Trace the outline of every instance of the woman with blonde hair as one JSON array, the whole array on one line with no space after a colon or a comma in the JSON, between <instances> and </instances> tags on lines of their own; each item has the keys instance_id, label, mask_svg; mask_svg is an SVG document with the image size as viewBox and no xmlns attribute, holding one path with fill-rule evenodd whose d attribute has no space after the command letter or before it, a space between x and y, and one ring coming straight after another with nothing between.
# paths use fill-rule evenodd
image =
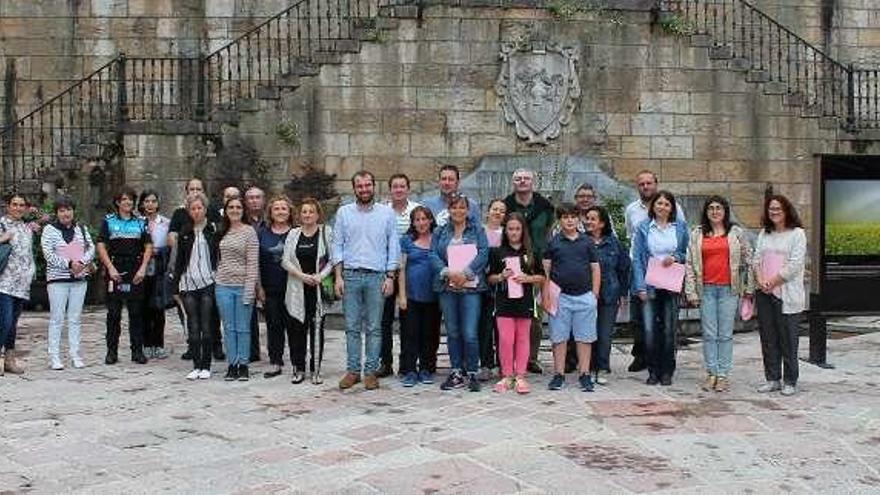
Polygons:
<instances>
[{"instance_id":1,"label":"woman with blonde hair","mask_svg":"<svg viewBox=\"0 0 880 495\"><path fill-rule=\"evenodd\" d=\"M309 369L312 384L322 384L320 369L323 356L324 338L323 323L325 312L326 297L321 290L323 279L329 276L333 268L330 262L332 231L330 227L322 224L323 212L320 204L315 198L304 198L298 210L300 226L291 230L286 239L281 265L288 274L286 286L285 305L293 321L293 338L291 346L291 358L295 370L305 370L306 338L308 334L311 351ZM294 383L299 383L304 379L294 373Z\"/></svg>"}]
</instances>

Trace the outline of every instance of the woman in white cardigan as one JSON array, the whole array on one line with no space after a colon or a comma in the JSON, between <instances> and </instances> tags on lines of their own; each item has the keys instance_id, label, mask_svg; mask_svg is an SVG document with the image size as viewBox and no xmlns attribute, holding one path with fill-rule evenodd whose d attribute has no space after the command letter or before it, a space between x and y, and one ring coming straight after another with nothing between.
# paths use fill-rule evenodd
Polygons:
<instances>
[{"instance_id":1,"label":"woman in white cardigan","mask_svg":"<svg viewBox=\"0 0 880 495\"><path fill-rule=\"evenodd\" d=\"M781 390L782 395L788 396L796 394L798 375L798 323L806 305L804 278L806 251L806 237L799 218L791 202L785 196L773 195L766 201L762 219L762 228L757 239L752 265L757 285L756 302L766 383L758 388L758 392L765 393Z\"/></svg>"},{"instance_id":2,"label":"woman in white cardigan","mask_svg":"<svg viewBox=\"0 0 880 495\"><path fill-rule=\"evenodd\" d=\"M299 208L300 226L292 230L287 237L282 260L282 266L288 273L285 301L286 308L294 321L294 334L298 336L296 340L304 344L307 334L311 351L309 368L312 384L322 384L320 372L324 343L324 333L323 324L325 312L324 303L321 292L321 281L331 273L332 269L330 262L332 233L330 228L322 224L322 209L318 201L312 198L304 198ZM291 360L305 359L306 346L296 346L297 356L291 356Z\"/></svg>"}]
</instances>

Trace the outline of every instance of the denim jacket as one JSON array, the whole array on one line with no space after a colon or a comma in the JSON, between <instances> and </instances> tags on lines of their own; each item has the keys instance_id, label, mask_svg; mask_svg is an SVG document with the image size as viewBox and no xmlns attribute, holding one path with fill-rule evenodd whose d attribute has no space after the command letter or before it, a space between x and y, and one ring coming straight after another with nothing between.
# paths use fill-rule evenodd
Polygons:
<instances>
[{"instance_id":1,"label":"denim jacket","mask_svg":"<svg viewBox=\"0 0 880 495\"><path fill-rule=\"evenodd\" d=\"M487 290L486 273L489 251L487 238L483 227L468 220L462 235L463 244L477 244L477 254L465 271L466 276L470 280L476 277L478 281L476 288L455 289L455 292L481 292ZM432 237L430 258L435 270L440 275L435 279L434 286L435 292L442 292L452 290L447 283L446 274L448 270L447 249L453 237L454 229L451 222L436 229Z\"/></svg>"},{"instance_id":2,"label":"denim jacket","mask_svg":"<svg viewBox=\"0 0 880 495\"><path fill-rule=\"evenodd\" d=\"M636 228L633 239L632 294L636 294L641 291L647 291L649 296L653 295L654 287L646 285L645 280L650 255L648 245L648 235L652 219L647 219L639 224ZM677 246L673 256L676 262L683 264L687 261L686 257L687 249L689 242L689 233L687 224L679 219L674 222L676 230Z\"/></svg>"},{"instance_id":3,"label":"denim jacket","mask_svg":"<svg viewBox=\"0 0 880 495\"><path fill-rule=\"evenodd\" d=\"M616 236L612 235L603 237L595 246L599 259L601 273L600 304L616 304L620 297L628 293L630 282L631 263L628 252L624 248Z\"/></svg>"}]
</instances>

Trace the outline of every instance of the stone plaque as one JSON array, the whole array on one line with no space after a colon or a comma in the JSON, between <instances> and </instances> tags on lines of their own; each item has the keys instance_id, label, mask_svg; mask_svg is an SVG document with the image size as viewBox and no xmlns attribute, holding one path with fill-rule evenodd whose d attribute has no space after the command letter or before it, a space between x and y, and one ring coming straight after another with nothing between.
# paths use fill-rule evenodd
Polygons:
<instances>
[{"instance_id":1,"label":"stone plaque","mask_svg":"<svg viewBox=\"0 0 880 495\"><path fill-rule=\"evenodd\" d=\"M580 94L577 69L578 57L574 48L554 44L532 43L525 45L518 43L504 43L501 48L502 67L496 83L496 88L505 119L515 125L518 136L531 144L547 144L548 140L559 137L561 126L569 123Z\"/></svg>"}]
</instances>

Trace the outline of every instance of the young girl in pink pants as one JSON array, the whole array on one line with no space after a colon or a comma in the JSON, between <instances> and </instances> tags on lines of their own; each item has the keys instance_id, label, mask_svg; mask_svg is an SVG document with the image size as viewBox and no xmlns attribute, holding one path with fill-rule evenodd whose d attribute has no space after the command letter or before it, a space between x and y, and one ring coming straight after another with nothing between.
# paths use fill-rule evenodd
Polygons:
<instances>
[{"instance_id":1,"label":"young girl in pink pants","mask_svg":"<svg viewBox=\"0 0 880 495\"><path fill-rule=\"evenodd\" d=\"M493 285L495 292L495 301L494 314L496 318L498 331L498 350L501 367L502 379L495 385L494 390L500 393L514 388L520 394L529 393L529 386L525 377L530 348L530 329L534 311L533 285L543 283L544 277L537 268L538 264L534 258L526 222L520 213L512 213L507 216L500 247L491 249L488 282Z\"/></svg>"}]
</instances>

